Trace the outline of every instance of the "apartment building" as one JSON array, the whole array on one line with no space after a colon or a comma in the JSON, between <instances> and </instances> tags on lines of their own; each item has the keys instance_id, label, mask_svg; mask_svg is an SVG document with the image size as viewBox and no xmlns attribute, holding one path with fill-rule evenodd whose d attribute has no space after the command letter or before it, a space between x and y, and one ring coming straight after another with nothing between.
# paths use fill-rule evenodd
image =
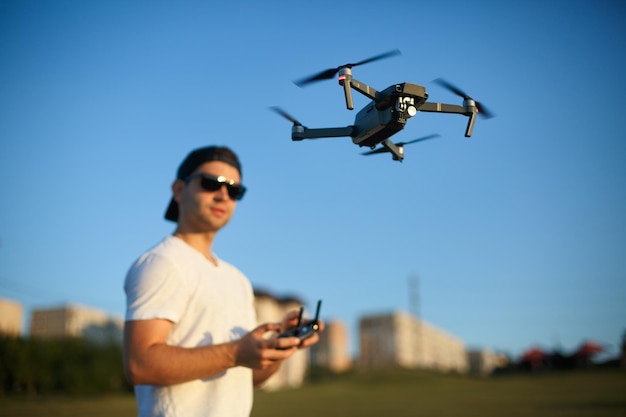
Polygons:
<instances>
[{"instance_id":1,"label":"apartment building","mask_svg":"<svg viewBox=\"0 0 626 417\"><path fill-rule=\"evenodd\" d=\"M57 307L33 310L31 314L31 319L29 328L30 336L37 338L66 337L81 337L99 343L107 343L111 342L121 344L122 340L123 322L122 317L116 317L97 309L76 304L66 304Z\"/></svg>"},{"instance_id":2,"label":"apartment building","mask_svg":"<svg viewBox=\"0 0 626 417\"><path fill-rule=\"evenodd\" d=\"M349 334L347 326L343 321L337 320L333 320L324 323L325 327L324 331L319 334L319 343L311 347L311 362L315 365L329 370L335 373L340 373L349 370L352 366L352 360L349 353Z\"/></svg>"},{"instance_id":3,"label":"apartment building","mask_svg":"<svg viewBox=\"0 0 626 417\"><path fill-rule=\"evenodd\" d=\"M503 354L495 352L490 349L478 349L468 351L468 360L469 372L476 375L485 376L491 375L497 368L505 368L508 364L508 358Z\"/></svg>"},{"instance_id":4,"label":"apartment building","mask_svg":"<svg viewBox=\"0 0 626 417\"><path fill-rule=\"evenodd\" d=\"M387 314L373 315L362 317L359 324L360 340L360 353L358 364L360 368L367 369L400 366L398 367L430 369L447 372L452 371L462 373L468 372L468 361L464 344L462 340L406 312L398 311Z\"/></svg>"},{"instance_id":5,"label":"apartment building","mask_svg":"<svg viewBox=\"0 0 626 417\"><path fill-rule=\"evenodd\" d=\"M0 334L3 334L13 336L21 336L23 319L23 309L21 304L16 301L4 298L0 298Z\"/></svg>"}]
</instances>

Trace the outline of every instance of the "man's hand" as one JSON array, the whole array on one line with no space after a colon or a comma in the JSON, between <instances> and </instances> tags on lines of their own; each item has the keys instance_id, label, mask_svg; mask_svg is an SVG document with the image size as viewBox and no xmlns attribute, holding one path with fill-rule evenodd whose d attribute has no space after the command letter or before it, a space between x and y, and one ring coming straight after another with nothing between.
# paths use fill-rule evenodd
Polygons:
<instances>
[{"instance_id":1,"label":"man's hand","mask_svg":"<svg viewBox=\"0 0 626 417\"><path fill-rule=\"evenodd\" d=\"M245 335L237 341L236 364L257 370L261 370L272 367L291 356L296 350L300 343L299 339L294 337L282 338L278 338L275 333L281 330L281 324L273 323L267 323L259 326ZM274 333L268 338L266 334L270 332Z\"/></svg>"}]
</instances>

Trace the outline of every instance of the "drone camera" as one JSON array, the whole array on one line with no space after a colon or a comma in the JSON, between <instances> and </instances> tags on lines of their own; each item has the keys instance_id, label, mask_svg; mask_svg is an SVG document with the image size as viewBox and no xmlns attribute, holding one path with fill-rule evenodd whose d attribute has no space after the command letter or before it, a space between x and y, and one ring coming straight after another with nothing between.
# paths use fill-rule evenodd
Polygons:
<instances>
[{"instance_id":1,"label":"drone camera","mask_svg":"<svg viewBox=\"0 0 626 417\"><path fill-rule=\"evenodd\" d=\"M395 107L396 111L404 115L408 118L415 116L417 112L417 110L414 104L414 98L410 97L404 97L400 96L397 100Z\"/></svg>"}]
</instances>

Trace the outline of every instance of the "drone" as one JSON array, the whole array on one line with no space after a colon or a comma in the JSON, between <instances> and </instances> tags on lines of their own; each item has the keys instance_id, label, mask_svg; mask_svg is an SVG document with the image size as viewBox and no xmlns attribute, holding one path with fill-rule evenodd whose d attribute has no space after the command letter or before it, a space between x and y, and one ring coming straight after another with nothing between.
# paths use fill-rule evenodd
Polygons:
<instances>
[{"instance_id":1,"label":"drone","mask_svg":"<svg viewBox=\"0 0 626 417\"><path fill-rule=\"evenodd\" d=\"M463 98L463 105L458 105L427 102L428 96L425 87L407 82L392 85L382 91L378 91L353 77L352 68L400 54L400 50L394 50L354 63L347 64L325 70L316 74L294 82L300 88L312 83L333 78L337 75L339 84L343 88L347 110L354 110L352 89L372 100L356 114L354 124L346 127L322 128L308 128L279 107L270 108L293 123L292 132L292 141L300 141L306 139L341 137L351 137L353 143L361 147L368 147L373 150L362 154L367 155L386 153L391 153L392 159L401 162L404 158L404 146L440 136L435 134L410 141L395 143L389 138L403 129L408 120L416 115L418 111L457 114L468 116L468 123L465 132L465 137L471 137L477 114L489 119L494 116L485 107L462 90L441 78L434 80L434 82Z\"/></svg>"}]
</instances>

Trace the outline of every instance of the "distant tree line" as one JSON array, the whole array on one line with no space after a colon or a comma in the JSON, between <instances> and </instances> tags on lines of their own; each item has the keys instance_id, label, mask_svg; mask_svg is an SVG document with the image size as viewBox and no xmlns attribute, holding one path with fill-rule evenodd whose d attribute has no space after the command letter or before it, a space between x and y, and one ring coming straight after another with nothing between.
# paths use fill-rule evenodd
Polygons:
<instances>
[{"instance_id":1,"label":"distant tree line","mask_svg":"<svg viewBox=\"0 0 626 417\"><path fill-rule=\"evenodd\" d=\"M515 371L539 371L562 370L568 370L590 368L616 368L621 367L626 368L626 332L623 338L621 349L617 356L599 362L595 360L598 354L607 353L607 347L601 344L590 341L586 341L573 351L566 353L559 349L555 349L552 351L546 351L539 347L534 347L529 349L523 353L518 362L512 362L504 369L497 370L499 373Z\"/></svg>"},{"instance_id":2,"label":"distant tree line","mask_svg":"<svg viewBox=\"0 0 626 417\"><path fill-rule=\"evenodd\" d=\"M11 395L26 395L30 396L58 394L67 395L82 395L123 392L132 392L132 388L126 381L123 373L122 350L119 344L112 343L104 345L80 338L41 339L15 337L0 335L0 397Z\"/></svg>"}]
</instances>

